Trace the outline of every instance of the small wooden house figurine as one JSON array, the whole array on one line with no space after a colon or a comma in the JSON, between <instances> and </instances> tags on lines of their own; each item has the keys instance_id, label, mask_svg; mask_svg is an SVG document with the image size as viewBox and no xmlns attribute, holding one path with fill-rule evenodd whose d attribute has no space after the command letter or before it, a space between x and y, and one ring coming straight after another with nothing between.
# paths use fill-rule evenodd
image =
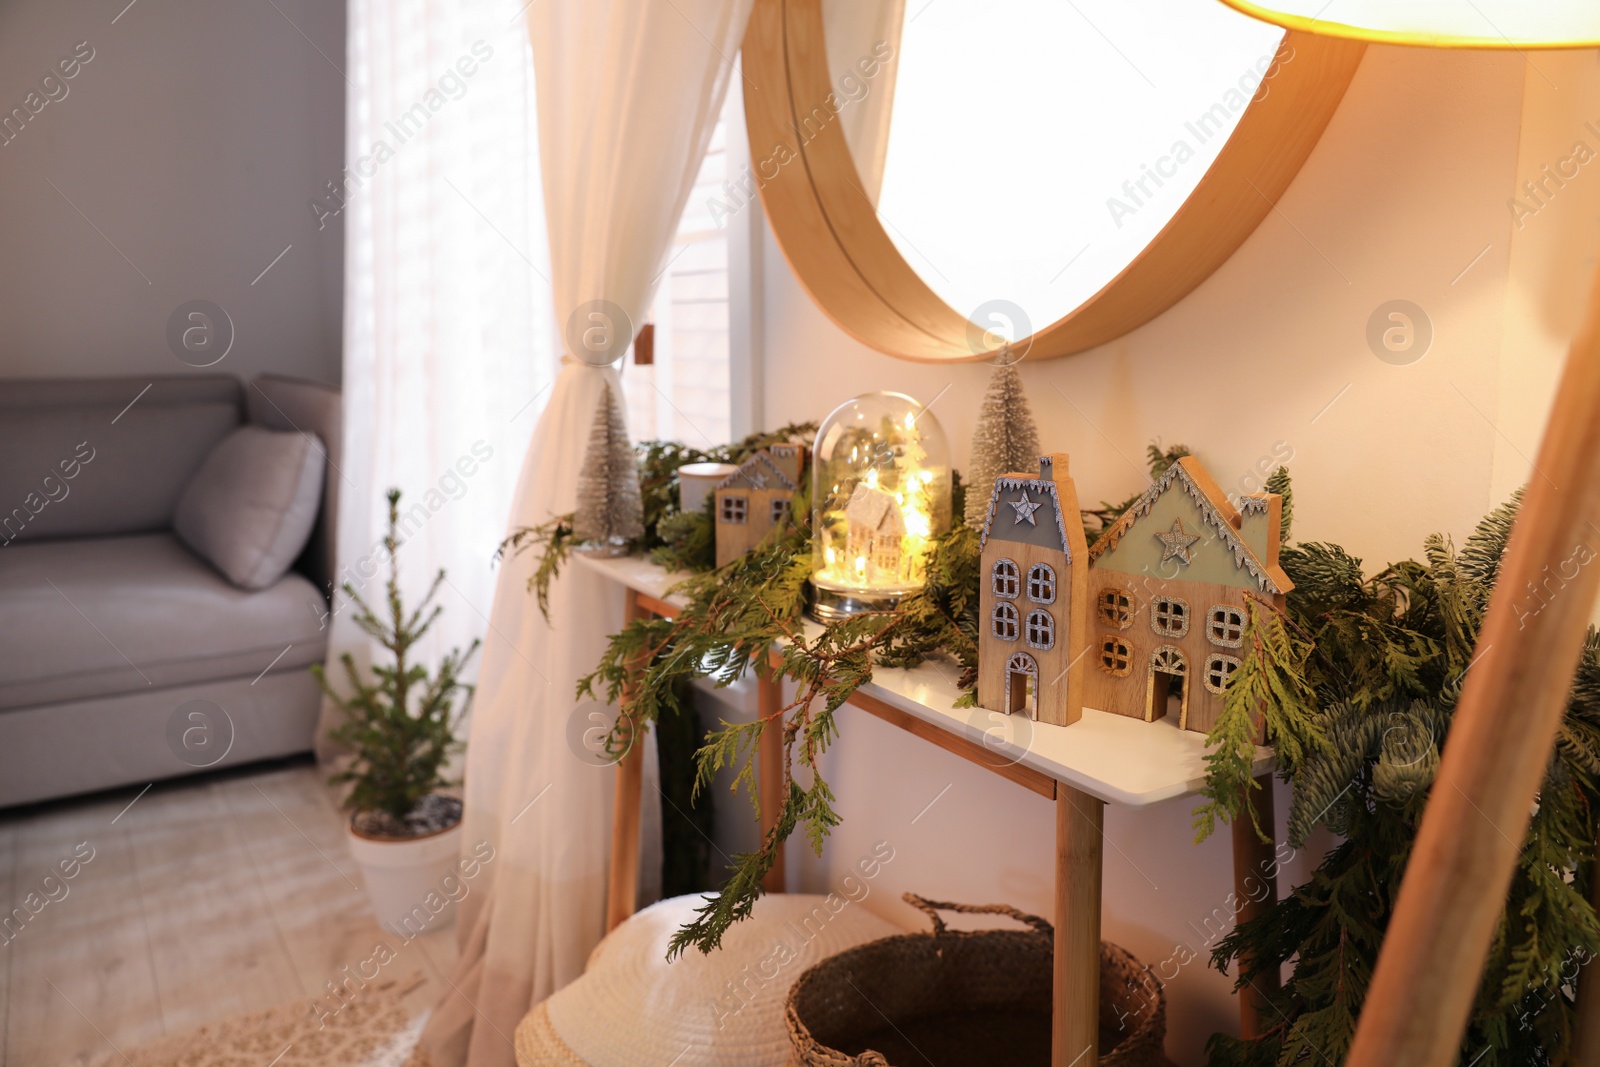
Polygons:
<instances>
[{"instance_id":1,"label":"small wooden house figurine","mask_svg":"<svg viewBox=\"0 0 1600 1067\"><path fill-rule=\"evenodd\" d=\"M766 451L771 462L795 484L799 485L802 479L802 471L806 458L807 449L805 445L793 442L771 444Z\"/></svg>"},{"instance_id":2,"label":"small wooden house figurine","mask_svg":"<svg viewBox=\"0 0 1600 1067\"><path fill-rule=\"evenodd\" d=\"M1293 585L1278 564L1282 501L1276 493L1244 496L1236 508L1195 458L1186 456L1172 465L1096 542L1088 554L1093 640L1085 699L1090 707L1152 722L1175 707L1179 728L1207 733L1221 713L1225 687L1241 661L1247 594L1280 606Z\"/></svg>"},{"instance_id":3,"label":"small wooden house figurine","mask_svg":"<svg viewBox=\"0 0 1600 1067\"><path fill-rule=\"evenodd\" d=\"M996 479L981 536L980 635L978 705L991 710L1020 714L1063 727L1080 719L1084 700L1084 676L1094 670L1084 652L1090 637L1086 619L1088 554L1075 490L1064 453L1041 457L1039 474L1008 474Z\"/></svg>"},{"instance_id":4,"label":"small wooden house figurine","mask_svg":"<svg viewBox=\"0 0 1600 1067\"><path fill-rule=\"evenodd\" d=\"M756 452L715 488L715 526L716 566L724 566L757 545L775 525L787 520L793 493L797 492L799 467L803 460L803 448L797 445L778 445L773 448L788 450L781 464L766 450ZM792 467L793 477L785 470Z\"/></svg>"}]
</instances>

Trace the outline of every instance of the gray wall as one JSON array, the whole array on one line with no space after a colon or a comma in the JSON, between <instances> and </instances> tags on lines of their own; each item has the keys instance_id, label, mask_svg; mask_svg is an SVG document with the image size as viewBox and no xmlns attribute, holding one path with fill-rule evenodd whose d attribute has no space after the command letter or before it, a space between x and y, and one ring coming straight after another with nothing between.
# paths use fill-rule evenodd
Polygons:
<instances>
[{"instance_id":1,"label":"gray wall","mask_svg":"<svg viewBox=\"0 0 1600 1067\"><path fill-rule=\"evenodd\" d=\"M169 349L168 322L179 305L199 298L223 307L234 326L234 344L214 370L248 377L267 371L340 383L343 237L341 219L331 218L320 232L308 204L343 168L345 12L340 0L134 0L0 0L0 227L0 378L187 373L192 369ZM57 67L82 41L94 55L66 80ZM252 285L285 247L289 252Z\"/></svg>"}]
</instances>

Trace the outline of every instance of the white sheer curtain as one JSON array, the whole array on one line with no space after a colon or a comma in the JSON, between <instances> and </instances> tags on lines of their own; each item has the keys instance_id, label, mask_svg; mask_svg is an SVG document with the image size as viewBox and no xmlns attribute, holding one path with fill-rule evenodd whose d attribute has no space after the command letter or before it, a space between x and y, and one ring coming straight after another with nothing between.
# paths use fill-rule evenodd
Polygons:
<instances>
[{"instance_id":1,"label":"white sheer curtain","mask_svg":"<svg viewBox=\"0 0 1600 1067\"><path fill-rule=\"evenodd\" d=\"M485 634L496 578L491 559L510 510L525 447L557 366L544 215L538 173L534 94L527 39L515 0L348 0L347 170L325 189L313 211L330 223L342 215L346 244L343 467L338 528L339 578L356 583L364 597L381 599L386 566L381 550L389 486L403 490L400 561L405 592L414 605L441 566L449 572L438 602L445 608L421 653L434 663L444 650ZM375 649L351 622L353 612L341 594L333 623L332 656L349 650L366 663Z\"/></svg>"},{"instance_id":2,"label":"white sheer curtain","mask_svg":"<svg viewBox=\"0 0 1600 1067\"><path fill-rule=\"evenodd\" d=\"M497 850L488 881L463 900L458 916L461 963L423 1038L437 1067L508 1067L515 1062L509 1036L529 1007L578 975L602 932L613 770L598 770L574 756L569 739L576 678L595 664L607 635L621 625L619 591L571 565L551 590L551 627L525 589L530 562L523 558L500 573L468 752L465 839L491 841ZM550 238L554 303L559 323L579 318L571 337L593 322L585 312L597 300L613 305L611 328L626 338L647 307L725 93L751 0L537 0L526 11L538 85L538 125ZM570 358L562 367L528 453L512 514L513 524L531 525L573 508L582 451L603 386L620 387L615 370ZM656 794L646 786L647 809Z\"/></svg>"}]
</instances>

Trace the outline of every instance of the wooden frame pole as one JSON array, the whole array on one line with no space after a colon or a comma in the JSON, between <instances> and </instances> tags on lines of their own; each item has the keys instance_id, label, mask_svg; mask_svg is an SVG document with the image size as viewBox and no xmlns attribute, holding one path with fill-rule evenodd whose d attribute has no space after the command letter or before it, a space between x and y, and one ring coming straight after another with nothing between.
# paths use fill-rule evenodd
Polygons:
<instances>
[{"instance_id":1,"label":"wooden frame pole","mask_svg":"<svg viewBox=\"0 0 1600 1067\"><path fill-rule=\"evenodd\" d=\"M635 731L616 770L611 840L612 852L608 878L606 930L609 934L636 910L639 879L639 856L643 761L642 731ZM624 603L624 624L630 623L649 613L641 602L641 595L627 588ZM631 687L625 687L623 699L627 700L631 694Z\"/></svg>"},{"instance_id":2,"label":"wooden frame pole","mask_svg":"<svg viewBox=\"0 0 1600 1067\"><path fill-rule=\"evenodd\" d=\"M1098 1046L1104 801L1059 782L1056 803L1055 940L1054 945L1052 1067L1079 1067L1099 1063Z\"/></svg>"},{"instance_id":3,"label":"wooden frame pole","mask_svg":"<svg viewBox=\"0 0 1600 1067\"><path fill-rule=\"evenodd\" d=\"M1600 492L1600 281L1597 276L1586 326L1570 352L1500 572L1396 904L1346 1063L1348 1067L1445 1067L1455 1062L1496 924L1503 908L1521 843L1558 731L1600 583L1600 566L1580 567L1569 581L1561 567L1578 546L1600 542L1595 520ZM1542 590L1553 573L1565 581L1535 612L1518 607L1529 589Z\"/></svg>"},{"instance_id":4,"label":"wooden frame pole","mask_svg":"<svg viewBox=\"0 0 1600 1067\"><path fill-rule=\"evenodd\" d=\"M759 744L757 775L761 832L763 839L777 823L783 798L784 754L782 720L773 720L762 733ZM764 718L778 714L783 705L781 681L758 675L758 714ZM784 848L779 848L771 867L763 879L763 889L770 894L786 892L786 858Z\"/></svg>"},{"instance_id":5,"label":"wooden frame pole","mask_svg":"<svg viewBox=\"0 0 1600 1067\"><path fill-rule=\"evenodd\" d=\"M1262 841L1254 829L1257 823L1271 836L1276 825L1272 775L1263 775L1255 779L1260 789L1245 790L1245 808L1232 824L1234 881L1238 923L1249 921L1266 912L1277 898L1277 866L1273 841ZM1256 977L1239 995L1241 1037L1257 1038L1267 1027L1275 1013L1268 1003L1268 997L1281 988L1281 975L1275 971ZM1248 969L1252 957L1243 953L1235 963L1241 973Z\"/></svg>"}]
</instances>

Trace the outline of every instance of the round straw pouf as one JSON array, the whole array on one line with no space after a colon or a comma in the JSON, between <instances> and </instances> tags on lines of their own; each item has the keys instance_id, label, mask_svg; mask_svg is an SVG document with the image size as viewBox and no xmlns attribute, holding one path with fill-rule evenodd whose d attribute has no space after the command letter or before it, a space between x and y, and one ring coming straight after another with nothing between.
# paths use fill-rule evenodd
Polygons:
<instances>
[{"instance_id":1,"label":"round straw pouf","mask_svg":"<svg viewBox=\"0 0 1600 1067\"><path fill-rule=\"evenodd\" d=\"M785 1014L796 1067L919 1067L929 1063L942 1067L1049 1064L1050 1060L1053 928L1047 921L1003 905L976 906L931 902L907 893L905 899L930 915L932 932L892 936L841 952L806 971L790 992ZM1165 1003L1162 984L1124 949L1101 942L1099 1064L1121 1067L1154 1067L1164 1063ZM1029 930L948 931L938 911L1003 914L1031 926Z\"/></svg>"},{"instance_id":2,"label":"round straw pouf","mask_svg":"<svg viewBox=\"0 0 1600 1067\"><path fill-rule=\"evenodd\" d=\"M518 1067L780 1067L789 1060L790 1044L784 1021L784 1002L790 986L807 969L835 953L895 932L895 927L839 895L780 894L760 897L748 919L734 924L723 937L721 948L705 955L692 947L668 964L668 943L676 930L692 920L705 898L695 894L662 901L634 915L606 936L591 955L583 975L534 1008L515 1030Z\"/></svg>"}]
</instances>

